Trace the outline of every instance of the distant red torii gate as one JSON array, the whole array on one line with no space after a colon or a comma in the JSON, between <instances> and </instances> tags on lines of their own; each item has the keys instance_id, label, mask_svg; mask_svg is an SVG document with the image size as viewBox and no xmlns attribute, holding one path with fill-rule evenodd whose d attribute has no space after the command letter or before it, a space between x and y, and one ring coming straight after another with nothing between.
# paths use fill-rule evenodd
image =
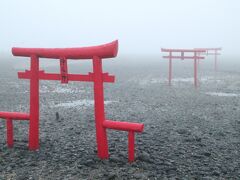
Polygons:
<instances>
[{"instance_id":1,"label":"distant red torii gate","mask_svg":"<svg viewBox=\"0 0 240 180\"><path fill-rule=\"evenodd\" d=\"M214 69L216 73L217 70L217 55L222 55L217 51L221 51L223 49L221 48L194 48L197 50L205 50L205 53L201 53L201 54L206 55L214 55Z\"/></svg>"},{"instance_id":2,"label":"distant red torii gate","mask_svg":"<svg viewBox=\"0 0 240 180\"><path fill-rule=\"evenodd\" d=\"M94 105L95 111L96 137L98 155L102 160L109 157L106 129L113 129L117 130L128 131L128 142L129 162L134 161L134 132L143 132L144 125L140 123L135 123L115 121L105 119L104 102L104 91L103 82L114 82L115 77L106 73L102 73L102 58L111 58L117 56L118 48L118 40L110 43L98 46L78 48L12 48L12 52L14 56L30 57L31 59L30 71L20 72L18 74L19 79L30 79L30 113L8 112L0 112L0 118L7 119L7 142L9 147L13 147L13 127L12 120L29 120L29 150L35 150L39 148L39 80L59 80L63 83L68 83L68 81L85 81L94 83ZM68 68L67 63L68 59L92 59L93 67L93 73L84 74L72 74L68 73ZM60 59L60 74L50 73L46 73L42 70L39 70L39 58Z\"/></svg>"},{"instance_id":3,"label":"distant red torii gate","mask_svg":"<svg viewBox=\"0 0 240 180\"><path fill-rule=\"evenodd\" d=\"M168 49L162 48L161 51L169 53L169 55L167 56L163 56L163 58L169 59L169 75L168 77L169 81L169 85L171 85L172 75L172 59L182 59L180 60L189 59L193 59L194 61L194 85L197 89L198 84L197 79L197 71L198 69L197 64L197 60L202 59L204 59L204 57L199 55L199 53L203 53L207 51L203 50L191 49ZM184 53L193 53L193 56L184 56ZM180 53L180 55L173 56L172 53Z\"/></svg>"}]
</instances>

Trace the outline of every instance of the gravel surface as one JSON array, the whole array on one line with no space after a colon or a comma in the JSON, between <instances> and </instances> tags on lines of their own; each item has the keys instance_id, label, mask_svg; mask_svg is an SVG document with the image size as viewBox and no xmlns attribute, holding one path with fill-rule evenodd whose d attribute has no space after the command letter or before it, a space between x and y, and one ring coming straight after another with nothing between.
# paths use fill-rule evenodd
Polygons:
<instances>
[{"instance_id":1,"label":"gravel surface","mask_svg":"<svg viewBox=\"0 0 240 180\"><path fill-rule=\"evenodd\" d=\"M40 149L36 151L28 151L27 147L28 139L28 122L22 121L14 121L15 147L9 150L6 145L5 120L0 120L0 179L141 179L240 179L240 73L228 71L215 73L202 69L200 76L200 87L196 90L193 85L191 67L180 68L175 71L173 85L168 87L166 77L167 71L160 71L159 64L147 65L140 64L136 66L130 65L122 65L106 64L106 68L111 73L116 75L116 84L105 84L105 111L108 119L145 123L145 128L143 134L136 134L136 161L129 165L127 154L127 132L108 130L109 148L110 156L109 160L99 160L96 154L96 149L92 83L77 82L63 85L59 82L41 81L40 110ZM16 70L6 75L0 72L0 105L1 111L19 111L28 112L29 90L29 81L16 79Z\"/></svg>"}]
</instances>

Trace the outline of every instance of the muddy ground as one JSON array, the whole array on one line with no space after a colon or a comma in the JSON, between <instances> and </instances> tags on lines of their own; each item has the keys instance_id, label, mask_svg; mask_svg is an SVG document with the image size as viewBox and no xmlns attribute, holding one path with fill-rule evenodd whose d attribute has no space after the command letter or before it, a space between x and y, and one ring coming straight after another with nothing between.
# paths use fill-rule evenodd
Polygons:
<instances>
[{"instance_id":1,"label":"muddy ground","mask_svg":"<svg viewBox=\"0 0 240 180\"><path fill-rule=\"evenodd\" d=\"M105 84L105 111L108 119L145 123L145 128L143 134L136 134L136 162L129 164L127 158L127 132L108 130L110 160L99 160L96 154L96 149L92 83L70 83L64 86L58 82L42 81L40 91L40 105L40 149L34 152L27 149L28 137L28 122L22 121L14 122L15 141L14 148L8 149L6 145L5 120L0 120L0 179L130 179L240 179L240 71L220 70L215 74L212 66L200 68L200 88L194 89L192 78L192 64L183 65L179 63L174 71L173 83L170 88L167 84L167 65L156 61L149 63L126 63L120 64L117 59L105 64L105 70L116 75L116 83ZM3 69L0 73L0 111L19 111L28 112L29 106L29 80L18 80L16 75L17 69L10 68L9 70ZM87 73L89 65L82 70ZM58 111L59 117L55 117ZM75 64L73 69L78 68Z\"/></svg>"}]
</instances>

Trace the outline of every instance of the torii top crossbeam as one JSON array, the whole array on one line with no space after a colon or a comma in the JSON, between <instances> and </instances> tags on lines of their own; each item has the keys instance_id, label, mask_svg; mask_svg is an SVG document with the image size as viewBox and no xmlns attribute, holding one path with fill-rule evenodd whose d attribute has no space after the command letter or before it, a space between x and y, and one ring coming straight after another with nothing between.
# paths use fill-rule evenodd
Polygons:
<instances>
[{"instance_id":1,"label":"torii top crossbeam","mask_svg":"<svg viewBox=\"0 0 240 180\"><path fill-rule=\"evenodd\" d=\"M119 42L115 41L110 43L98 46L87 47L79 48L16 48L12 48L12 52L14 56L32 57L30 59L37 59L30 62L32 66L37 68L35 72L38 72L38 78L44 80L61 80L61 83L68 83L68 81L94 81L94 73L90 73L87 75L69 74L68 71L67 60L70 59L78 60L83 59L92 59L94 64L99 60L100 64L94 66L100 67L102 59L116 57L118 50L118 43ZM43 72L45 71L39 71L36 65L32 65L32 63L37 63L38 58L60 59L60 74L48 73ZM30 79L31 72L27 70L27 71L18 73L19 78ZM103 73L103 82L114 82L114 76L109 76L108 73Z\"/></svg>"},{"instance_id":2,"label":"torii top crossbeam","mask_svg":"<svg viewBox=\"0 0 240 180\"><path fill-rule=\"evenodd\" d=\"M221 48L194 48L197 50L205 50L206 52L202 54L207 55L214 55L214 61L215 59L214 66L216 72L217 70L217 55L222 55L217 51L221 51L223 49Z\"/></svg>"},{"instance_id":3,"label":"torii top crossbeam","mask_svg":"<svg viewBox=\"0 0 240 180\"><path fill-rule=\"evenodd\" d=\"M12 51L13 55L18 56L31 57L29 56L35 55L40 58L44 58L59 59L63 58L68 59L91 59L95 56L96 56L103 59L104 58L111 58L116 57L118 50L118 41L114 41L112 42L107 44L96 46L77 48L13 48Z\"/></svg>"},{"instance_id":4,"label":"torii top crossbeam","mask_svg":"<svg viewBox=\"0 0 240 180\"><path fill-rule=\"evenodd\" d=\"M171 85L172 73L172 59L179 59L183 60L186 59L190 59L194 60L194 84L196 88L198 86L197 79L197 60L202 59L204 59L204 57L199 55L201 54L199 53L203 53L207 52L205 50L197 49L170 49L162 48L161 51L169 53L169 55L167 56L163 56L163 58L165 58L169 59L169 85ZM186 56L185 53L191 53L194 55L190 56ZM173 53L178 53L178 54L174 56ZM180 56L179 54L180 52Z\"/></svg>"}]
</instances>

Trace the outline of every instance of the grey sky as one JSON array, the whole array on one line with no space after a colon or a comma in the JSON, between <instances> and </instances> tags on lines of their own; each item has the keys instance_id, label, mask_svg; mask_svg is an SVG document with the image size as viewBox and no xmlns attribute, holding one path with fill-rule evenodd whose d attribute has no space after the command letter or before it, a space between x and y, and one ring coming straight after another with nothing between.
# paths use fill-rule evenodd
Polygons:
<instances>
[{"instance_id":1,"label":"grey sky","mask_svg":"<svg viewBox=\"0 0 240 180\"><path fill-rule=\"evenodd\" d=\"M240 41L240 0L137 0L121 0L117 1L111 0L88 0L84 1L78 0L0 0L0 52L6 52L10 54L10 50L12 46L27 47L71 47L95 45L109 42L115 39L119 39L120 46L119 51L119 55L130 54L148 55L149 54L156 55L160 54L160 47L190 48L197 47L216 47L223 46L225 55L240 55L239 49Z\"/></svg>"}]
</instances>

